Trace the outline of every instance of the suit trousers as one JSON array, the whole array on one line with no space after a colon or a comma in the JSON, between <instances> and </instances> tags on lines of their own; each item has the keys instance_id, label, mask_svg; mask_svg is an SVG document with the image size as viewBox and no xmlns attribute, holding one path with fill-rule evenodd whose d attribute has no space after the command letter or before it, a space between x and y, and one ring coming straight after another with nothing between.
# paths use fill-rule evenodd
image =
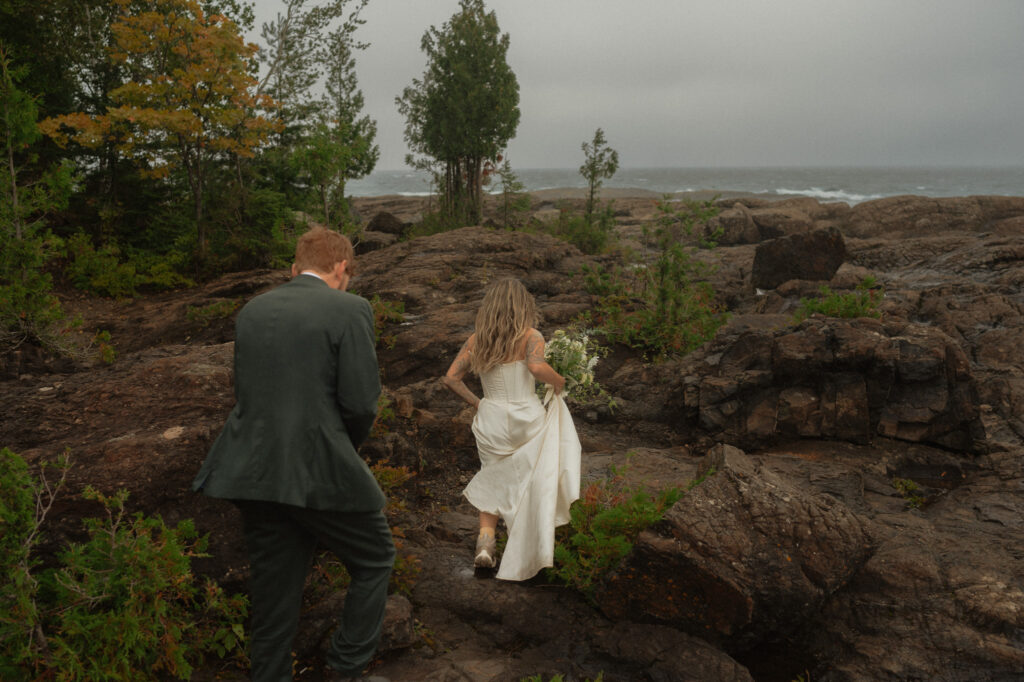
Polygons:
<instances>
[{"instance_id":1,"label":"suit trousers","mask_svg":"<svg viewBox=\"0 0 1024 682\"><path fill-rule=\"evenodd\" d=\"M344 564L351 578L338 628L332 636L327 656L327 665L346 674L357 676L373 658L379 639L386 605L388 584L395 554L391 532L383 512L347 512L309 509L274 502L235 500L242 516L250 566L250 585L252 612L250 643L251 675L253 682L292 682L292 646L298 627L303 588L318 541Z\"/></svg>"}]
</instances>

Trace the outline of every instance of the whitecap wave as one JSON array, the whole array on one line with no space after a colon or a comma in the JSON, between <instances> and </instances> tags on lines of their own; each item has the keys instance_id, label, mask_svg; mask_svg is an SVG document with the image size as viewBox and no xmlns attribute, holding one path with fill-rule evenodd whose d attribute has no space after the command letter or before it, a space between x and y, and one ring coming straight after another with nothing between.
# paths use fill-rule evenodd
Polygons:
<instances>
[{"instance_id":1,"label":"whitecap wave","mask_svg":"<svg viewBox=\"0 0 1024 682\"><path fill-rule=\"evenodd\" d=\"M803 190L784 188L778 188L774 190L775 194L780 195L785 195L806 196L820 200L838 202L844 202L852 205L866 201L880 198L884 195L877 195L859 194L840 190L824 189L816 187Z\"/></svg>"}]
</instances>

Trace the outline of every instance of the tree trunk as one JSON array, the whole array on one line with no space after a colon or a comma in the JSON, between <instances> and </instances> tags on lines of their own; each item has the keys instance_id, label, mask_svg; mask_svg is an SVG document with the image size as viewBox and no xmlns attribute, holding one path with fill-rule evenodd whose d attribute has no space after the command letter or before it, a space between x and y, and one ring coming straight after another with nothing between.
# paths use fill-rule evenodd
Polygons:
<instances>
[{"instance_id":1,"label":"tree trunk","mask_svg":"<svg viewBox=\"0 0 1024 682\"><path fill-rule=\"evenodd\" d=\"M587 200L585 206L585 221L588 226L592 225L595 206L596 183L592 177L589 181L589 190Z\"/></svg>"},{"instance_id":2,"label":"tree trunk","mask_svg":"<svg viewBox=\"0 0 1024 682\"><path fill-rule=\"evenodd\" d=\"M19 213L19 205L16 175L16 169L14 160L13 147L9 126L8 125L7 144L7 159L9 170L10 193L12 204L12 219L15 230L15 238L20 241L23 235L21 219ZM6 97L4 100L4 122L6 126L10 116ZM4 73L6 76L6 68Z\"/></svg>"},{"instance_id":3,"label":"tree trunk","mask_svg":"<svg viewBox=\"0 0 1024 682\"><path fill-rule=\"evenodd\" d=\"M349 223L351 217L349 203L345 195L345 190L346 184L345 175L343 175L337 183L339 202L339 206L338 206L341 216L339 223L339 228L342 228Z\"/></svg>"},{"instance_id":4,"label":"tree trunk","mask_svg":"<svg viewBox=\"0 0 1024 682\"><path fill-rule=\"evenodd\" d=\"M323 207L325 225L329 230L331 226L329 215L329 205L327 188L326 184L321 184L320 188L321 199Z\"/></svg>"},{"instance_id":5,"label":"tree trunk","mask_svg":"<svg viewBox=\"0 0 1024 682\"><path fill-rule=\"evenodd\" d=\"M12 203L12 219L15 229L15 238L21 240L23 235L22 222L19 213L19 206L16 176L16 171L13 154L13 149L9 139L7 152L10 177L10 191Z\"/></svg>"},{"instance_id":6,"label":"tree trunk","mask_svg":"<svg viewBox=\"0 0 1024 682\"><path fill-rule=\"evenodd\" d=\"M244 219L247 213L247 189L245 185L244 178L242 171L242 161L240 156L236 153L232 156L234 156L236 175L240 196L240 211Z\"/></svg>"},{"instance_id":7,"label":"tree trunk","mask_svg":"<svg viewBox=\"0 0 1024 682\"><path fill-rule=\"evenodd\" d=\"M198 251L201 258L204 258L206 254L206 235L204 226L202 220L202 192L197 188L193 188L194 216L197 228L197 239Z\"/></svg>"},{"instance_id":8,"label":"tree trunk","mask_svg":"<svg viewBox=\"0 0 1024 682\"><path fill-rule=\"evenodd\" d=\"M196 226L198 259L199 263L205 260L207 249L207 237L203 220L203 187L204 183L202 159L201 152L189 150L187 146L183 145L182 158L193 197L194 211L194 218Z\"/></svg>"},{"instance_id":9,"label":"tree trunk","mask_svg":"<svg viewBox=\"0 0 1024 682\"><path fill-rule=\"evenodd\" d=\"M467 158L467 171L466 175L467 195L468 204L466 214L467 220L469 224L476 225L480 224L481 220L482 196L482 175L483 163L480 157Z\"/></svg>"}]
</instances>

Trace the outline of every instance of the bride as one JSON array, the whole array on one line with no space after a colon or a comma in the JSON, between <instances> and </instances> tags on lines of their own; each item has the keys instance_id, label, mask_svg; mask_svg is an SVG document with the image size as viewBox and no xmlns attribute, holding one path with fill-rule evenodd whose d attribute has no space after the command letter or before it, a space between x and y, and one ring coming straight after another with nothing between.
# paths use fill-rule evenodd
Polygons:
<instances>
[{"instance_id":1,"label":"bride","mask_svg":"<svg viewBox=\"0 0 1024 682\"><path fill-rule=\"evenodd\" d=\"M499 517L505 520L508 536L497 578L522 581L535 575L541 568L553 565L554 528L569 521L569 506L579 495L581 448L572 419L560 395L566 381L545 360L543 336L534 327L537 315L534 299L519 280L511 278L498 281L487 290L476 318L475 330L465 342L443 380L446 386L477 410L472 426L482 467L463 492L479 513L480 529L476 544L475 567L488 568L496 566L495 531ZM469 370L479 375L484 395L480 400L462 380ZM545 408L535 393L535 380L550 384L554 395Z\"/></svg>"}]
</instances>

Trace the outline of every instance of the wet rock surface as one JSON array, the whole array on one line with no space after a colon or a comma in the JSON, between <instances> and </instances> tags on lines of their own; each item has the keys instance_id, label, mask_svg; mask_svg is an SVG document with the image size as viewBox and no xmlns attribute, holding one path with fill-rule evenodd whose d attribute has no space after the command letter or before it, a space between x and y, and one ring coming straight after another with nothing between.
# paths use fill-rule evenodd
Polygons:
<instances>
[{"instance_id":1,"label":"wet rock surface","mask_svg":"<svg viewBox=\"0 0 1024 682\"><path fill-rule=\"evenodd\" d=\"M686 358L655 364L619 347L598 367L598 378L621 405L613 414L580 407L575 418L584 448L584 484L625 465L628 480L660 490L711 473L642 537L593 602L542 577L520 584L499 582L470 568L475 514L459 493L478 467L467 409L436 382L471 329L485 283L504 274L520 277L537 297L545 334L566 325L592 303L577 272L592 258L547 235L474 227L408 241L380 240L380 247L361 255L356 291L405 304L403 318L386 324L379 358L395 416L362 454L416 471L391 519L404 532L403 549L422 567L406 598L393 598L377 673L399 680L517 680L530 675L617 680L792 680L800 673L814 680L1017 680L1024 668L1024 361L1019 347L1024 318L1024 199L974 197L946 200L897 198L856 205L736 197L724 200L738 226L734 243L698 253L717 268L710 280L733 317L716 338ZM209 538L213 555L193 564L231 589L243 590L247 567L237 514L231 505L188 492L188 486L231 407L232 318L188 314L218 304L225 310L287 280L285 270L231 274L196 289L120 302L68 296L64 307L83 316L83 335L106 329L120 355L109 367L97 360L57 361L26 349L2 358L0 442L37 464L69 451L73 464L66 493L52 511L48 548L81 534L80 519L100 512L78 494L87 483L109 493L124 486L132 510L160 514L169 524L190 517ZM830 227L840 230L846 258L828 281L790 279L758 293L751 278L758 243ZM880 319L792 319L801 297L814 295L820 283L847 292L870 274L885 290ZM300 647L297 679L319 680L324 639L341 596L310 592ZM428 207L423 200L384 197L356 205L365 219L387 210L394 225L415 222ZM623 240L653 215L655 199L622 197L615 201ZM210 668L194 679L244 679L244 674ZM894 479L915 482L913 495L895 488Z\"/></svg>"}]
</instances>

